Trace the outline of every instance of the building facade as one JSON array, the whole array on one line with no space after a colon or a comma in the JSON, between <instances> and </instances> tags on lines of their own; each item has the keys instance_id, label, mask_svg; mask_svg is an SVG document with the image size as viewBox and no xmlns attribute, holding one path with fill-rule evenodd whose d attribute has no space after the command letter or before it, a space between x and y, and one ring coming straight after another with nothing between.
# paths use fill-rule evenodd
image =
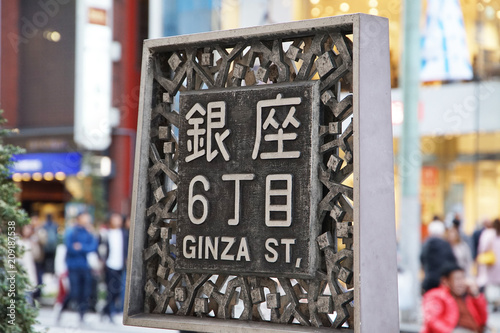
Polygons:
<instances>
[{"instance_id":1,"label":"building facade","mask_svg":"<svg viewBox=\"0 0 500 333\"><path fill-rule=\"evenodd\" d=\"M28 212L43 215L50 213L62 224L72 204L85 204L103 212L110 210L129 215L139 87L142 42L147 36L148 1L134 0L99 1L53 0L15 0L1 2L1 14L0 107L4 112L9 128L15 129L8 141L26 149L26 154L17 157L13 178L21 188L20 198L24 207ZM108 142L100 145L96 135L85 133L95 141L96 146L85 146L74 136L80 125L76 106L87 103L91 105L85 114L93 110L100 113L91 117L108 137ZM109 34L109 41L101 44L103 52L84 44L85 30ZM82 67L90 74L82 81Z\"/></svg>"},{"instance_id":2,"label":"building facade","mask_svg":"<svg viewBox=\"0 0 500 333\"><path fill-rule=\"evenodd\" d=\"M500 0L429 0L424 2L421 15L422 57L419 117L420 144L423 159L420 185L421 217L423 226L430 222L435 214L450 223L457 212L462 218L464 231L471 233L484 218L492 219L500 216L500 96L498 92L500 85ZM299 0L289 2L294 6L293 19L305 19L359 12L387 17L389 21L391 64L394 147L397 154L401 129L403 109L401 92L399 88L399 70L402 51L400 41L404 27L401 21L403 0L336 1L330 0ZM405 213L397 210L398 224L404 220ZM404 170L400 170L396 159L396 171L404 176ZM396 178L396 193L399 192L398 176ZM396 197L398 207L399 193Z\"/></svg>"}]
</instances>

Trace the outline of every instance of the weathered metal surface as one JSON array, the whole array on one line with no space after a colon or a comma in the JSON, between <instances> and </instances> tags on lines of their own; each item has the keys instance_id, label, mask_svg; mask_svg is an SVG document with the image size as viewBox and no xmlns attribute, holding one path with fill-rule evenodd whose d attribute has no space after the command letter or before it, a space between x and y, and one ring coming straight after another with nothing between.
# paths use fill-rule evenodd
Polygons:
<instances>
[{"instance_id":1,"label":"weathered metal surface","mask_svg":"<svg viewBox=\"0 0 500 333\"><path fill-rule=\"evenodd\" d=\"M353 53L354 32L358 15L209 34L149 41L145 44L142 85L142 126L136 167L147 166L147 170L136 169L133 238L125 319L125 323L156 327L231 332L233 327L257 328L261 331L297 331L298 327L349 331L353 328L354 270L354 228L356 191L346 182L353 173L356 153L353 119L354 100L352 88L355 83ZM273 108L277 117L270 116L272 107L264 108L258 120L258 102L290 98L298 97L305 103L295 106L295 115L282 103ZM268 247L277 249L276 261L266 260L272 257ZM160 314L168 320L160 323L157 317L148 314ZM180 96L179 111L175 110L175 96ZM294 132L298 132L294 140L283 140ZM228 243L233 240L235 244L224 253ZM284 208L281 212L273 211L273 206ZM209 129L209 108L213 118ZM225 321L211 323L216 317ZM277 324L266 327L265 322Z\"/></svg>"},{"instance_id":2,"label":"weathered metal surface","mask_svg":"<svg viewBox=\"0 0 500 333\"><path fill-rule=\"evenodd\" d=\"M175 269L180 272L272 276L295 278L314 278L319 261L319 254L314 239L318 232L315 209L321 194L320 184L317 180L318 151L319 85L317 81L307 81L294 84L278 84L204 91L184 92L180 93L180 118L178 160L177 242L178 256L175 261Z\"/></svg>"},{"instance_id":3,"label":"weathered metal surface","mask_svg":"<svg viewBox=\"0 0 500 333\"><path fill-rule=\"evenodd\" d=\"M148 219L148 242L143 255L147 270L145 312L163 313L168 309L178 315L207 316L211 310L216 318L234 319L232 301L236 287L245 310L238 318L248 320L265 320L266 315L252 309L265 300L272 322L291 323L295 320L304 325L341 327L350 315L344 304L352 299L352 291L347 293L340 305L334 302L346 289L340 285L352 275L352 260L334 256L338 248L329 231L326 243L314 241L320 230L336 230L335 224L353 216L349 201L353 199L352 188L341 183L351 172L344 172L353 161L348 139L352 134L352 126L342 122L352 114L352 96L341 97L341 79L352 71L351 52L344 34L333 29L286 40L260 39L237 42L233 45L211 44L152 54L150 59L154 77L154 90L151 127L150 161L148 182L152 199L145 213ZM292 287L293 278L306 278L319 283L312 298L307 296L307 291ZM257 276L279 277L281 288L267 294L259 284ZM180 113L172 110L173 96L180 94ZM300 304L301 294L311 303L320 303L309 307ZM167 190L166 178L176 184L178 188ZM205 274L199 283L192 283L196 273ZM210 274L217 274L217 284L208 280ZM341 311L333 321L326 315ZM342 240L352 238L352 234L341 233ZM248 276L255 276L253 284L247 282ZM178 139L171 133L178 127ZM171 298L177 302L174 308L170 305ZM175 231L176 241L169 241ZM223 274L238 275L232 279ZM320 78L311 80L316 72ZM345 241L350 249L352 241ZM214 66L214 55L219 59Z\"/></svg>"}]
</instances>

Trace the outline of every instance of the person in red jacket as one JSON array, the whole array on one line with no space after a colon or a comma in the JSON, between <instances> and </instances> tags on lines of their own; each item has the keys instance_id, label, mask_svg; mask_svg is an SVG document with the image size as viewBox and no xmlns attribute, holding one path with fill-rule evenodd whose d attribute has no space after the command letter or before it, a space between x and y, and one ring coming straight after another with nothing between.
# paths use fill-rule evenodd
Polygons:
<instances>
[{"instance_id":1,"label":"person in red jacket","mask_svg":"<svg viewBox=\"0 0 500 333\"><path fill-rule=\"evenodd\" d=\"M487 320L487 303L484 295L479 293L478 287L474 284L469 284L466 279L465 272L456 264L448 264L443 267L440 286L431 290L424 294L423 299L424 325L420 333L482 333L485 327Z\"/></svg>"}]
</instances>

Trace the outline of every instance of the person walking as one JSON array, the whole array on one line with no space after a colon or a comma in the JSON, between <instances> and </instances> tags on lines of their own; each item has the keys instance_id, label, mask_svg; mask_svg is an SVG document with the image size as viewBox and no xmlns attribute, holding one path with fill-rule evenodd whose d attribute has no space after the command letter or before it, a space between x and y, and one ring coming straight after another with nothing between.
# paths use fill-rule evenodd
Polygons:
<instances>
[{"instance_id":1,"label":"person walking","mask_svg":"<svg viewBox=\"0 0 500 333\"><path fill-rule=\"evenodd\" d=\"M25 269L28 279L29 287L27 290L26 297L30 304L34 305L34 294L37 288L37 277L35 264L34 257L34 245L30 237L33 235L33 226L29 224L23 226L21 230L21 237L18 241L20 246L23 248L24 251L23 256L17 259L20 265Z\"/></svg>"},{"instance_id":2,"label":"person walking","mask_svg":"<svg viewBox=\"0 0 500 333\"><path fill-rule=\"evenodd\" d=\"M105 245L105 277L107 289L107 302L102 314L108 316L111 322L114 322L113 315L117 313L117 303L120 299L122 288L122 276L125 265L127 246L127 234L123 228L123 220L122 216L116 213L110 214L109 223L109 229L103 234L101 243ZM118 309L122 306L118 305Z\"/></svg>"},{"instance_id":3,"label":"person walking","mask_svg":"<svg viewBox=\"0 0 500 333\"><path fill-rule=\"evenodd\" d=\"M479 247L479 243L482 233L486 230L490 229L492 226L492 222L489 218L484 218L481 223L480 227L476 230L473 232L472 239L472 243L473 245L471 250L472 250L473 259L476 260L478 253Z\"/></svg>"},{"instance_id":4,"label":"person walking","mask_svg":"<svg viewBox=\"0 0 500 333\"><path fill-rule=\"evenodd\" d=\"M448 263L442 267L441 278L439 287L431 290L423 296L422 304L424 319L424 325L420 333L482 333L486 325L488 315L486 299L479 291L476 285L472 283L467 283L466 277L464 271L456 264Z\"/></svg>"},{"instance_id":5,"label":"person walking","mask_svg":"<svg viewBox=\"0 0 500 333\"><path fill-rule=\"evenodd\" d=\"M422 284L422 288L424 293L439 286L440 282L440 275L442 267L448 263L457 264L451 245L444 239L446 230L444 223L440 221L436 220L429 223L428 230L429 236L422 246L422 251L420 257L425 276Z\"/></svg>"},{"instance_id":6,"label":"person walking","mask_svg":"<svg viewBox=\"0 0 500 333\"><path fill-rule=\"evenodd\" d=\"M471 251L471 257L473 254L473 247L474 245L472 237L465 233L462 227L462 221L461 217L459 213L455 213L450 228L452 227L456 229L459 233L460 239L468 246L470 253Z\"/></svg>"},{"instance_id":7,"label":"person walking","mask_svg":"<svg viewBox=\"0 0 500 333\"><path fill-rule=\"evenodd\" d=\"M125 255L124 262L125 263L123 268L122 275L122 284L120 307L120 312L123 312L124 308L125 296L125 292L127 269L127 261L129 245L130 231L130 223L131 223L129 214L127 215L124 220L124 224L123 226L125 243L124 246L124 251Z\"/></svg>"},{"instance_id":8,"label":"person walking","mask_svg":"<svg viewBox=\"0 0 500 333\"><path fill-rule=\"evenodd\" d=\"M44 246L43 250L44 252L44 256L43 260L44 262L43 266L44 273L54 273L54 263L56 250L58 243L58 226L53 220L52 214L47 214L46 221L42 227L44 229L46 237Z\"/></svg>"},{"instance_id":9,"label":"person walking","mask_svg":"<svg viewBox=\"0 0 500 333\"><path fill-rule=\"evenodd\" d=\"M39 299L42 294L43 277L44 269L44 251L43 249L46 242L46 234L45 229L42 228L41 221L36 214L31 216L31 220L30 223L33 229L33 232L30 238L32 246L32 252L36 270L37 282L38 287L36 289L33 295L35 299Z\"/></svg>"},{"instance_id":10,"label":"person walking","mask_svg":"<svg viewBox=\"0 0 500 333\"><path fill-rule=\"evenodd\" d=\"M479 243L477 261L478 259L478 285L485 288L485 294L488 301L494 305L494 311L498 311L500 308L500 219L495 219L492 225L492 228L486 229L481 235ZM489 255L490 258L489 262L481 262L481 255Z\"/></svg>"},{"instance_id":11,"label":"person walking","mask_svg":"<svg viewBox=\"0 0 500 333\"><path fill-rule=\"evenodd\" d=\"M93 229L91 222L91 216L87 213L80 213L77 217L75 226L70 229L66 234L64 242L66 246L66 263L68 270L70 285L70 293L66 298L60 312L57 316L57 321L60 321L62 312L67 305L71 301L77 302L81 323L84 323L84 316L88 308L92 283L91 269L87 259L88 254L97 251L97 240L92 233Z\"/></svg>"},{"instance_id":12,"label":"person walking","mask_svg":"<svg viewBox=\"0 0 500 333\"><path fill-rule=\"evenodd\" d=\"M63 309L65 302L67 296L70 289L68 273L66 262L66 245L63 243L57 245L55 260L55 275L58 281L58 291L53 309L55 314L59 314Z\"/></svg>"},{"instance_id":13,"label":"person walking","mask_svg":"<svg viewBox=\"0 0 500 333\"><path fill-rule=\"evenodd\" d=\"M447 239L451 246L456 259L459 266L463 269L468 279L472 277L471 269L472 271L473 260L471 250L468 244L462 238L458 228L454 225L447 230Z\"/></svg>"}]
</instances>

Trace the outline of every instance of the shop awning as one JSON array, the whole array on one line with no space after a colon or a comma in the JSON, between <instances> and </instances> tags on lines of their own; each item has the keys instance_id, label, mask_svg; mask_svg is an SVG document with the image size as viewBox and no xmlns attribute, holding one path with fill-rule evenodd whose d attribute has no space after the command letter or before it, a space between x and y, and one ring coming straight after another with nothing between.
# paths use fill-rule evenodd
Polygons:
<instances>
[{"instance_id":1,"label":"shop awning","mask_svg":"<svg viewBox=\"0 0 500 333\"><path fill-rule=\"evenodd\" d=\"M82 154L77 152L65 152L63 153L32 153L13 155L14 164L10 168L14 178L19 178L22 174L26 178L39 178L44 177L44 179L48 180L61 178L72 175L76 175L81 170Z\"/></svg>"}]
</instances>

